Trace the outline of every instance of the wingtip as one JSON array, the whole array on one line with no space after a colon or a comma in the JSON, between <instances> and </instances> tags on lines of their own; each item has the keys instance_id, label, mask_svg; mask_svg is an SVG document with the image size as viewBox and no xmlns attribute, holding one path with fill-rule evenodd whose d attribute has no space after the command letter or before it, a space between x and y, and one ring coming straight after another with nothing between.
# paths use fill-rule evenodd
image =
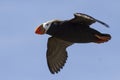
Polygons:
<instances>
[{"instance_id":1,"label":"wingtip","mask_svg":"<svg viewBox=\"0 0 120 80\"><path fill-rule=\"evenodd\" d=\"M97 19L95 19L96 21L97 22L103 25L108 28L111 27L109 25L104 22L101 21Z\"/></svg>"}]
</instances>

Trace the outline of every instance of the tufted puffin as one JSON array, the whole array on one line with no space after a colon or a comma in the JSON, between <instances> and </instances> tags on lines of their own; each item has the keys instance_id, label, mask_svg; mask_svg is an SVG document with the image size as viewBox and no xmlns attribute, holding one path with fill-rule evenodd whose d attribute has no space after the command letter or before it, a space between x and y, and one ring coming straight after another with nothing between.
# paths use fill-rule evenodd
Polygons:
<instances>
[{"instance_id":1,"label":"tufted puffin","mask_svg":"<svg viewBox=\"0 0 120 80\"><path fill-rule=\"evenodd\" d=\"M73 18L69 20L54 20L48 21L42 24L36 28L35 33L38 34L42 35L43 34L47 34L52 36L48 39L47 50L46 54L48 67L51 73L54 74L59 72L63 67L66 62L68 56L67 53L66 49L69 45L70 46L75 43L88 43L92 42L97 43L103 43L109 41L111 38L110 34L104 34L90 27L90 25L96 22L97 22L107 27L110 27L107 24L86 14L80 13L75 13Z\"/></svg>"}]
</instances>

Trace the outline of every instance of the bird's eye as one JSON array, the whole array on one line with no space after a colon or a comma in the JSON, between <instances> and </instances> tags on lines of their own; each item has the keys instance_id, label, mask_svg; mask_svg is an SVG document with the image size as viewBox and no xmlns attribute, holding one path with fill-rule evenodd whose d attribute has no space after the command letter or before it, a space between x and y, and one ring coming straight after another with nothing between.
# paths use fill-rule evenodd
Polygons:
<instances>
[{"instance_id":1,"label":"bird's eye","mask_svg":"<svg viewBox=\"0 0 120 80\"><path fill-rule=\"evenodd\" d=\"M46 24L46 26L49 26L49 24Z\"/></svg>"}]
</instances>

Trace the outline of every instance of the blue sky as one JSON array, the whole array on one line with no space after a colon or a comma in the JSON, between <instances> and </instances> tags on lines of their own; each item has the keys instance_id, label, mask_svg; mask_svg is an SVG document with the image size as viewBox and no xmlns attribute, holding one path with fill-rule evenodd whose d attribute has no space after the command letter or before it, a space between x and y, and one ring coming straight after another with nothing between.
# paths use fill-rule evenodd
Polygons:
<instances>
[{"instance_id":1,"label":"blue sky","mask_svg":"<svg viewBox=\"0 0 120 80\"><path fill-rule=\"evenodd\" d=\"M119 26L120 10L119 11L120 4L119 6L120 1L118 0L63 0L10 0L1 0L0 3L0 80L120 80L120 47L119 40L120 42L119 32L120 28ZM47 66L46 59L46 51L48 35L43 35L39 36L35 34L34 33L35 28L40 24L46 21L53 19L59 19L63 20L72 18L74 12L80 12L88 14L92 16L109 24L111 28L106 28L101 25L97 23L91 26L104 33L109 33L112 35L112 39L108 42L103 44L97 44L93 43L85 44L75 44L71 46L67 49L68 53L68 58L67 62L64 67L59 74L52 75L49 71Z\"/></svg>"}]
</instances>

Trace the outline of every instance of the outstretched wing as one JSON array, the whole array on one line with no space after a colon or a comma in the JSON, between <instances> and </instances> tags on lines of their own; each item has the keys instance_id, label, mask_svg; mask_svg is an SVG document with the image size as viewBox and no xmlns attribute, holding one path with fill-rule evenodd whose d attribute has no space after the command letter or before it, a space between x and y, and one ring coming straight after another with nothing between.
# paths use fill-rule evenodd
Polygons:
<instances>
[{"instance_id":1,"label":"outstretched wing","mask_svg":"<svg viewBox=\"0 0 120 80\"><path fill-rule=\"evenodd\" d=\"M75 13L74 15L75 17L71 20L69 20L75 23L76 23L80 22L83 23L87 25L91 25L93 23L97 22L107 27L109 27L109 25L101 21L90 16L86 14L80 13Z\"/></svg>"},{"instance_id":2,"label":"outstretched wing","mask_svg":"<svg viewBox=\"0 0 120 80\"><path fill-rule=\"evenodd\" d=\"M64 65L66 62L68 55L67 57L67 53L66 48L71 45L74 43L72 43L67 41L61 40L57 38L53 37L51 37L48 39L48 43L47 48L48 46L47 52L47 56L46 54L47 58L47 61L49 69L52 74L57 73L59 72L57 71L61 71L60 70Z\"/></svg>"}]
</instances>

